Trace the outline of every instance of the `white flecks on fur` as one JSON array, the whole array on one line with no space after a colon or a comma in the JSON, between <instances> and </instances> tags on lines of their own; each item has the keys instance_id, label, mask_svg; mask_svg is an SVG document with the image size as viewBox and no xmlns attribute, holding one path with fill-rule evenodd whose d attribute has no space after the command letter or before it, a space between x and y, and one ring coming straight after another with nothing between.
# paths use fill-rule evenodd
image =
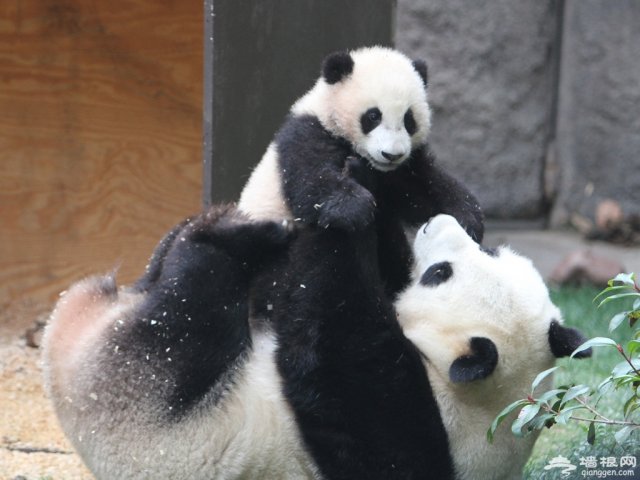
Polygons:
<instances>
[{"instance_id":1,"label":"white flecks on fur","mask_svg":"<svg viewBox=\"0 0 640 480\"><path fill-rule=\"evenodd\" d=\"M478 480L519 478L522 468L530 453L536 437L532 435L524 439L516 439L508 432L499 430L492 445L486 441L486 432L492 421L504 406L527 394L532 380L538 372L550 367L554 360L547 340L551 319L561 320L560 312L551 302L544 282L530 261L503 247L496 258L482 252L453 218L446 215L439 215L417 231L414 245L415 265L412 285L399 296L396 306L399 321L406 336L430 359L425 364L447 430L456 469L456 478L463 480ZM449 369L455 358L469 353L469 340L473 336L490 338L497 347L499 359L495 370L487 379L455 385L449 379ZM423 286L417 281L428 266L444 261L452 263L453 276L438 286Z\"/></svg>"},{"instance_id":2,"label":"white flecks on fur","mask_svg":"<svg viewBox=\"0 0 640 480\"><path fill-rule=\"evenodd\" d=\"M174 382L169 378L157 378L156 373L162 373L162 361L171 361L171 357L154 359L142 352L125 362L126 372L112 359L121 347L111 344L112 326L128 316L142 296L120 293L118 298L102 294L103 277L93 277L74 286L54 310L44 341L44 362L49 392L64 431L95 476L100 480L161 478L171 480L188 479L197 480L247 478L318 479L320 475L303 446L294 416L282 394L280 381L274 357L276 346L273 334L263 330L253 335L251 353L245 364L238 366L233 388L226 392L223 384L211 392L182 420L168 420L162 411L171 411L162 391ZM137 345L122 345L124 349L135 351ZM176 350L168 345L164 353ZM110 353L103 358L101 351Z\"/></svg>"}]
</instances>

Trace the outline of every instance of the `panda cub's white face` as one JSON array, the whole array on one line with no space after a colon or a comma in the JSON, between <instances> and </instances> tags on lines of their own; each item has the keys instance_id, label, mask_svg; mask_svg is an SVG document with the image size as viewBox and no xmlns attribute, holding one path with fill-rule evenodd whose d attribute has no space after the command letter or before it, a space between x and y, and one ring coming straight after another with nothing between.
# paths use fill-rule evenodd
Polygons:
<instances>
[{"instance_id":1,"label":"panda cub's white face","mask_svg":"<svg viewBox=\"0 0 640 480\"><path fill-rule=\"evenodd\" d=\"M356 50L343 55L351 59L347 73L336 80L321 78L312 89L293 106L292 111L297 114L314 114L329 131L348 140L358 154L367 159L373 167L383 171L393 170L408 158L413 149L425 143L430 127L430 110L427 102L426 81L426 66L421 64L425 70L423 79L412 61L403 54L387 48L373 47Z\"/></svg>"}]
</instances>

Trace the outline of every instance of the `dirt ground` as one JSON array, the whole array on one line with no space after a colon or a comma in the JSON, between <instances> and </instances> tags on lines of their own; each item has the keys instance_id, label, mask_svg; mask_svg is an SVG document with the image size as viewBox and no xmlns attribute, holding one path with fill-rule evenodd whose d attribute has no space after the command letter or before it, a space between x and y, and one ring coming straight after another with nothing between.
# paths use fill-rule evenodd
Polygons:
<instances>
[{"instance_id":1,"label":"dirt ground","mask_svg":"<svg viewBox=\"0 0 640 480\"><path fill-rule=\"evenodd\" d=\"M43 390L39 348L29 347L25 334L31 327L46 320L50 306L24 302L17 305L0 306L0 480L89 480L93 478L71 446L59 427L52 407ZM38 343L41 334L35 333L32 342Z\"/></svg>"}]
</instances>

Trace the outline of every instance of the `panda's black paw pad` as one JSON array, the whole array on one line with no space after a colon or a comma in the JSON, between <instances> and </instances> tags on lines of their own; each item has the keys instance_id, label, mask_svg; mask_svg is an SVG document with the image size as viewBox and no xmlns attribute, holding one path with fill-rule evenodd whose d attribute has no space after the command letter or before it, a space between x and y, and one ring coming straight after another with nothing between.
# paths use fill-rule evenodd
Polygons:
<instances>
[{"instance_id":1,"label":"panda's black paw pad","mask_svg":"<svg viewBox=\"0 0 640 480\"><path fill-rule=\"evenodd\" d=\"M375 201L373 196L365 189L361 189L361 191L356 193L350 192L340 192L333 195L326 200L323 204L319 206L320 212L318 219L318 225L323 228L335 228L348 231L353 231L362 230L373 222L375 214Z\"/></svg>"}]
</instances>

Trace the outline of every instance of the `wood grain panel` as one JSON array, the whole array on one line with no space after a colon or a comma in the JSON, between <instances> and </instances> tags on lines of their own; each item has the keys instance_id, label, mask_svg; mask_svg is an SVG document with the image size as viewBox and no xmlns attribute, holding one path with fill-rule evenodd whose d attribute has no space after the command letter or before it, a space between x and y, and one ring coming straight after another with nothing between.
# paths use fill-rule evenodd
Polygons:
<instances>
[{"instance_id":1,"label":"wood grain panel","mask_svg":"<svg viewBox=\"0 0 640 480\"><path fill-rule=\"evenodd\" d=\"M82 0L20 0L0 3L0 307L26 296L48 303L73 281L95 272L106 272L119 265L119 278L126 283L133 280L142 270L155 243L171 225L200 208L201 183L202 4L200 0L111 0L105 3Z\"/></svg>"}]
</instances>

